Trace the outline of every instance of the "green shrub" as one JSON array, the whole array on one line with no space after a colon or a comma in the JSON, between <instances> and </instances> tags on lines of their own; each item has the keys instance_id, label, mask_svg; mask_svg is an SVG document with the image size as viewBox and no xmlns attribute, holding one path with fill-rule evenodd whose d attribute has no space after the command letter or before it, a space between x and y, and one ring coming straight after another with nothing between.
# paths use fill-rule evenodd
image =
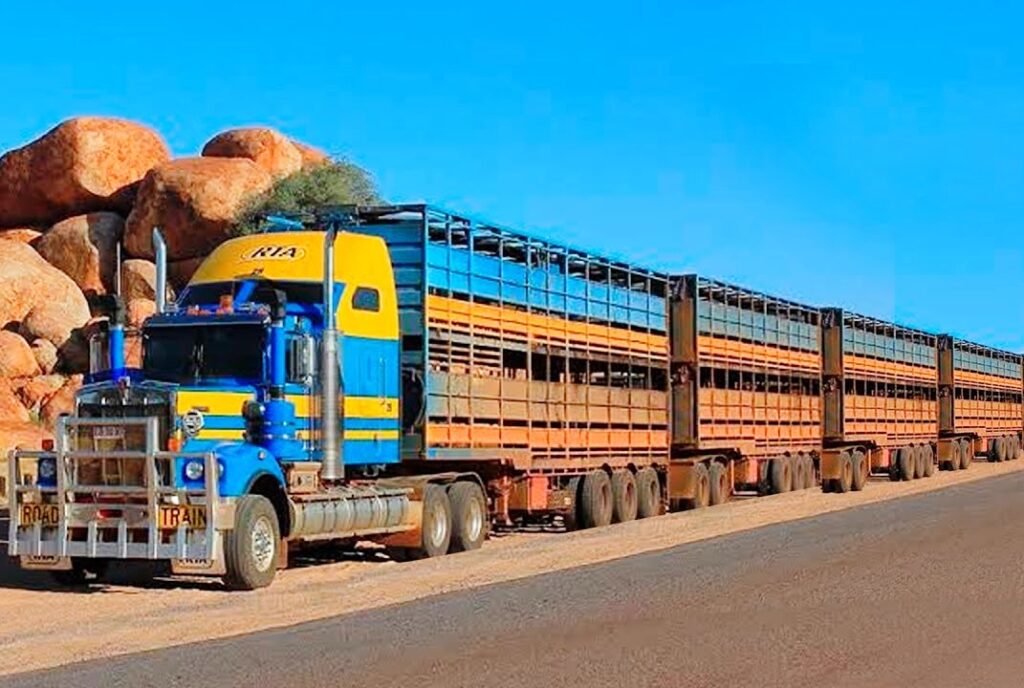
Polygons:
<instances>
[{"instance_id":1,"label":"green shrub","mask_svg":"<svg viewBox=\"0 0 1024 688\"><path fill-rule=\"evenodd\" d=\"M259 231L267 214L312 212L321 207L351 204L372 205L382 203L372 179L367 171L352 163L338 160L311 167L279 180L266 192L256 197L244 206L235 227L235 235L250 234Z\"/></svg>"}]
</instances>

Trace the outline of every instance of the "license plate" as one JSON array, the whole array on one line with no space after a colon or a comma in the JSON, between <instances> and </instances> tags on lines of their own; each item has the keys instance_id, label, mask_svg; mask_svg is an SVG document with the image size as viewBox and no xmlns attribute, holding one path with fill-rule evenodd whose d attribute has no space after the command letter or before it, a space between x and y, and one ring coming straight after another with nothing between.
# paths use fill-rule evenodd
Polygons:
<instances>
[{"instance_id":1,"label":"license plate","mask_svg":"<svg viewBox=\"0 0 1024 688\"><path fill-rule=\"evenodd\" d=\"M60 513L59 506L55 504L22 504L20 507L20 524L23 526L31 526L39 523L45 526L56 526L60 519Z\"/></svg>"},{"instance_id":2,"label":"license plate","mask_svg":"<svg viewBox=\"0 0 1024 688\"><path fill-rule=\"evenodd\" d=\"M206 529L206 512L205 507L196 505L180 505L178 506L161 506L159 510L159 528L175 530L184 524L188 529Z\"/></svg>"},{"instance_id":3,"label":"license plate","mask_svg":"<svg viewBox=\"0 0 1024 688\"><path fill-rule=\"evenodd\" d=\"M125 431L123 427L115 426L96 426L93 431L94 438L110 440L121 439L125 438Z\"/></svg>"}]
</instances>

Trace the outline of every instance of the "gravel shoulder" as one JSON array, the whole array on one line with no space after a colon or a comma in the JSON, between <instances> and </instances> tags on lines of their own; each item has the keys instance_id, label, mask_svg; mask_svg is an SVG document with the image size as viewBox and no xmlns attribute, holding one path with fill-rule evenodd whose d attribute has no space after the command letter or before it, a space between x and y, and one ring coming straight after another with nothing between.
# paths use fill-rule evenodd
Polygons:
<instances>
[{"instance_id":1,"label":"gravel shoulder","mask_svg":"<svg viewBox=\"0 0 1024 688\"><path fill-rule=\"evenodd\" d=\"M212 580L135 579L129 570L115 571L113 583L80 590L55 590L45 575L21 571L6 560L0 564L0 674L14 673L285 626L616 559L761 527L935 490L1024 470L1023 461L998 464L975 463L968 471L938 473L930 479L901 483L874 479L863 492L836 496L811 490L758 499L744 499L719 507L569 534L522 532L493 539L483 550L433 560L396 564L373 552L350 554L329 552L301 561L298 567L282 572L271 588L250 593L228 593Z\"/></svg>"}]
</instances>

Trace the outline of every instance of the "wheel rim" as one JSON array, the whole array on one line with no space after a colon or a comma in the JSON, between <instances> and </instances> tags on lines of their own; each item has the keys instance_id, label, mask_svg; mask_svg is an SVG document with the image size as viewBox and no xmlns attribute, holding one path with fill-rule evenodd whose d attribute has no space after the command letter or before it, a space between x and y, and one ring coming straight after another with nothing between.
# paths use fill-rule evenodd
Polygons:
<instances>
[{"instance_id":1,"label":"wheel rim","mask_svg":"<svg viewBox=\"0 0 1024 688\"><path fill-rule=\"evenodd\" d=\"M267 571L274 563L275 546L273 529L268 517L260 516L253 525L251 532L251 551L253 563L256 569L261 572Z\"/></svg>"},{"instance_id":2,"label":"wheel rim","mask_svg":"<svg viewBox=\"0 0 1024 688\"><path fill-rule=\"evenodd\" d=\"M467 539L471 541L475 541L480 538L482 533L484 520L483 511L478 500L474 499L470 501L466 516L466 520L464 526Z\"/></svg>"},{"instance_id":3,"label":"wheel rim","mask_svg":"<svg viewBox=\"0 0 1024 688\"><path fill-rule=\"evenodd\" d=\"M443 544L449 528L447 513L443 508L437 508L433 510L433 517L429 525L428 534L432 545L439 547Z\"/></svg>"}]
</instances>

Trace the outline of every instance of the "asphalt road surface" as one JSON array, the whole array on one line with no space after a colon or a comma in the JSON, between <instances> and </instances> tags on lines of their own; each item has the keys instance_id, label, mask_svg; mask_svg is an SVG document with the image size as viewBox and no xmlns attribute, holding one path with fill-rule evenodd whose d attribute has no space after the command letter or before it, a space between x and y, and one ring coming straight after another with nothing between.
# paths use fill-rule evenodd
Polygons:
<instances>
[{"instance_id":1,"label":"asphalt road surface","mask_svg":"<svg viewBox=\"0 0 1024 688\"><path fill-rule=\"evenodd\" d=\"M610 562L282 629L14 676L4 686L190 686L342 686L346 688L402 686L572 687L631 686L939 687L1024 686L1024 474L1013 475Z\"/></svg>"}]
</instances>

